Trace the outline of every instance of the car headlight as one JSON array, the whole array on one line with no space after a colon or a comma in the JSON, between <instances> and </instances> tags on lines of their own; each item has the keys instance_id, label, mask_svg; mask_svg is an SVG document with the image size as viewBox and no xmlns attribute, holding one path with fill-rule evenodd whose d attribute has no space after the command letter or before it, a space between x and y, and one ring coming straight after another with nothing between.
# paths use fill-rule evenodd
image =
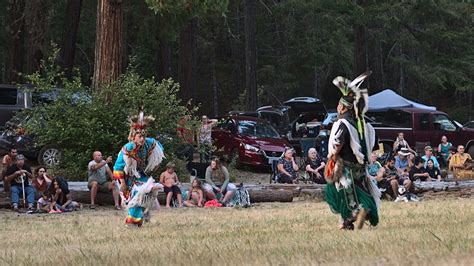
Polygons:
<instances>
[{"instance_id":1,"label":"car headlight","mask_svg":"<svg viewBox=\"0 0 474 266\"><path fill-rule=\"evenodd\" d=\"M253 146L248 144L243 144L244 148L245 149L250 151L257 152L259 151L259 148Z\"/></svg>"}]
</instances>

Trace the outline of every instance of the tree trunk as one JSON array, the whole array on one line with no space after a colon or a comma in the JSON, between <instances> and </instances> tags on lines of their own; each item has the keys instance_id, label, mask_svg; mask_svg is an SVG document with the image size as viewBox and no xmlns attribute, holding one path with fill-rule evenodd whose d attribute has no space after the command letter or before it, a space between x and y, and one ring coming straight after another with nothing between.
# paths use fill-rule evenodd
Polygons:
<instances>
[{"instance_id":1,"label":"tree trunk","mask_svg":"<svg viewBox=\"0 0 474 266\"><path fill-rule=\"evenodd\" d=\"M43 57L43 47L45 40L45 36L49 23L49 18L48 13L50 5L49 1L45 0L27 0L25 6L25 31L26 35L25 41L26 51L25 66L24 73L29 74L34 73L40 69L40 64Z\"/></svg>"},{"instance_id":2,"label":"tree trunk","mask_svg":"<svg viewBox=\"0 0 474 266\"><path fill-rule=\"evenodd\" d=\"M81 9L82 5L82 0L68 0L67 2L65 22L65 27L62 53L61 51L62 66L64 70L66 78L71 78L72 74L72 70L74 66L75 52L77 38L77 34L80 20Z\"/></svg>"},{"instance_id":3,"label":"tree trunk","mask_svg":"<svg viewBox=\"0 0 474 266\"><path fill-rule=\"evenodd\" d=\"M95 59L93 81L93 87L97 90L103 85L108 85L118 80L123 70L123 62L122 58L123 48L123 5L122 0L99 0L98 3L97 13L96 34Z\"/></svg>"},{"instance_id":4,"label":"tree trunk","mask_svg":"<svg viewBox=\"0 0 474 266\"><path fill-rule=\"evenodd\" d=\"M257 74L256 70L257 66L257 58L256 54L257 50L256 43L256 29L255 6L255 0L244 0L245 24L245 45L246 67L246 78L247 100L247 106L248 110L256 110L258 101L257 96Z\"/></svg>"},{"instance_id":5,"label":"tree trunk","mask_svg":"<svg viewBox=\"0 0 474 266\"><path fill-rule=\"evenodd\" d=\"M165 79L172 77L172 53L171 48L168 42L164 39L160 40L159 51L159 58L160 56L159 63L158 76L160 80Z\"/></svg>"},{"instance_id":6,"label":"tree trunk","mask_svg":"<svg viewBox=\"0 0 474 266\"><path fill-rule=\"evenodd\" d=\"M181 88L180 97L186 102L191 98L196 99L196 90L197 77L196 73L197 69L197 31L198 29L197 18L192 18L188 24L181 32L180 36L179 59L179 76L178 76Z\"/></svg>"},{"instance_id":7,"label":"tree trunk","mask_svg":"<svg viewBox=\"0 0 474 266\"><path fill-rule=\"evenodd\" d=\"M367 45L366 30L364 25L360 21L356 21L353 26L354 42L354 59L353 72L354 70L353 76L355 77L363 73L368 69L367 56ZM363 9L367 4L367 0L354 0L354 4L358 6ZM363 17L363 14L359 15Z\"/></svg>"},{"instance_id":8,"label":"tree trunk","mask_svg":"<svg viewBox=\"0 0 474 266\"><path fill-rule=\"evenodd\" d=\"M7 36L6 39L7 45L6 60L5 79L4 79L6 83L20 83L20 78L19 73L21 72L22 64L22 44L24 24L24 13L25 0L9 0L7 6L7 17L6 32Z\"/></svg>"}]
</instances>

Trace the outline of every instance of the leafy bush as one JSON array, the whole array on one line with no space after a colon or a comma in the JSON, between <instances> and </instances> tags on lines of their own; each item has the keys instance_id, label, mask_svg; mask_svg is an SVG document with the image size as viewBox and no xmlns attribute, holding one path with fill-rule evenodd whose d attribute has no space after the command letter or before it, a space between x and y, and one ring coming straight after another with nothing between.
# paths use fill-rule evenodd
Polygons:
<instances>
[{"instance_id":1,"label":"leafy bush","mask_svg":"<svg viewBox=\"0 0 474 266\"><path fill-rule=\"evenodd\" d=\"M57 99L52 103L39 105L32 109L23 111L20 115L29 117L25 125L29 133L36 135L41 145L52 144L58 145L62 150L62 156L61 163L55 172L64 175L72 180L83 180L87 178L87 163L91 160L93 151L98 150L102 151L104 157L111 155L116 159L118 153L127 140L129 130L128 117L138 113L139 108L143 107L145 115L152 115L157 119L151 124L148 130L150 137L158 138L163 135L170 136L169 141L164 141L165 153L169 159L173 159L173 148L176 141L176 128L178 120L185 115L190 115L194 110L189 111L176 96L180 86L171 79L163 80L160 84L153 79L143 79L131 68L114 84L95 90L91 89L80 82L79 78L68 80L64 78L58 67L54 64L58 51L56 50L47 62L43 62L43 68L41 73L36 73L27 77L36 92L44 92L54 90L58 90Z\"/></svg>"}]
</instances>

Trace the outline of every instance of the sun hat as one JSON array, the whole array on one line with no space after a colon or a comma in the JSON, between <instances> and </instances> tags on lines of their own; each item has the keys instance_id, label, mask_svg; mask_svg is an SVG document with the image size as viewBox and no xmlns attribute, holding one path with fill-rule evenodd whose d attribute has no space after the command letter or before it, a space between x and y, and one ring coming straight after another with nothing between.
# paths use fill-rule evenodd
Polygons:
<instances>
[{"instance_id":1,"label":"sun hat","mask_svg":"<svg viewBox=\"0 0 474 266\"><path fill-rule=\"evenodd\" d=\"M398 155L403 156L409 156L411 154L409 150L406 148L401 148L401 149L398 153Z\"/></svg>"}]
</instances>

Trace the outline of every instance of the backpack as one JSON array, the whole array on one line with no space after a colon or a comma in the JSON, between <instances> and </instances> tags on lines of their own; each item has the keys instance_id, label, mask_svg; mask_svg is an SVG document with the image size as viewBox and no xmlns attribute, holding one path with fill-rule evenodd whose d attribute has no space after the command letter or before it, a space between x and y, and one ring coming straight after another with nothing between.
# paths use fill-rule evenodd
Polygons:
<instances>
[{"instance_id":1,"label":"backpack","mask_svg":"<svg viewBox=\"0 0 474 266\"><path fill-rule=\"evenodd\" d=\"M238 188L235 192L233 197L231 201L233 206L239 206L245 208L250 207L251 205L249 193L247 189L243 188Z\"/></svg>"}]
</instances>

